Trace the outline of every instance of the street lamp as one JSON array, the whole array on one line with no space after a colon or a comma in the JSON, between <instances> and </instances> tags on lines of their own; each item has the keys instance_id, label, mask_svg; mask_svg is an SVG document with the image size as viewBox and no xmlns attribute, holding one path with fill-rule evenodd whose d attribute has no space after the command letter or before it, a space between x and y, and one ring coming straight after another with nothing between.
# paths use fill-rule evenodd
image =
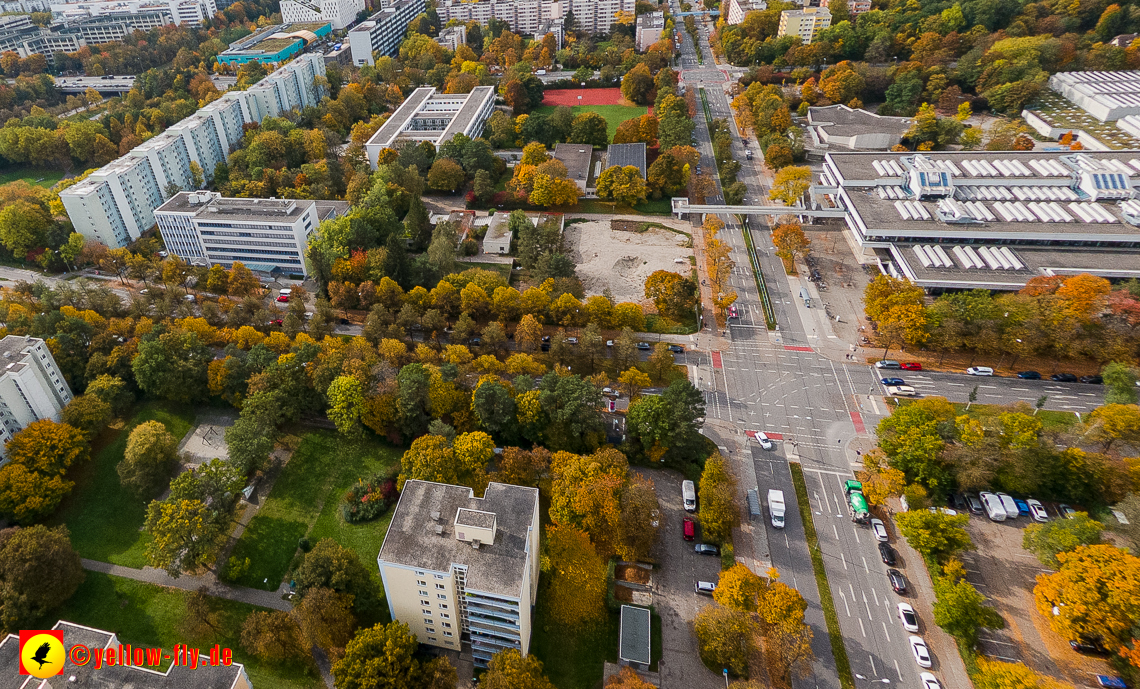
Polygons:
<instances>
[{"instance_id":1,"label":"street lamp","mask_svg":"<svg viewBox=\"0 0 1140 689\"><path fill-rule=\"evenodd\" d=\"M891 680L887 678L883 678L871 679L859 674L855 674L855 677L859 679L866 680L872 682L880 682L886 684L890 684Z\"/></svg>"}]
</instances>

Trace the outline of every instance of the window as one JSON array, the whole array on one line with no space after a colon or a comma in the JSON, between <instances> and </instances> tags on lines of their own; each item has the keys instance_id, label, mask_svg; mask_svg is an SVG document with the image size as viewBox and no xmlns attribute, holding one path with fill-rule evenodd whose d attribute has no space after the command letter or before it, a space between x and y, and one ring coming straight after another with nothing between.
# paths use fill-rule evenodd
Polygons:
<instances>
[{"instance_id":1,"label":"window","mask_svg":"<svg viewBox=\"0 0 1140 689\"><path fill-rule=\"evenodd\" d=\"M438 640L437 637L431 636L429 637L428 637L430 641L436 641Z\"/></svg>"},{"instance_id":2,"label":"window","mask_svg":"<svg viewBox=\"0 0 1140 689\"><path fill-rule=\"evenodd\" d=\"M436 574L434 575L435 579L440 579L441 581L444 577L444 576L440 574Z\"/></svg>"},{"instance_id":3,"label":"window","mask_svg":"<svg viewBox=\"0 0 1140 689\"><path fill-rule=\"evenodd\" d=\"M452 637L453 635L451 632L445 631L443 633L445 637Z\"/></svg>"},{"instance_id":4,"label":"window","mask_svg":"<svg viewBox=\"0 0 1140 689\"><path fill-rule=\"evenodd\" d=\"M422 571L417 571L415 572L417 576L425 576L425 573Z\"/></svg>"},{"instance_id":5,"label":"window","mask_svg":"<svg viewBox=\"0 0 1140 689\"><path fill-rule=\"evenodd\" d=\"M421 605L426 606L430 606L430 601L421 599Z\"/></svg>"},{"instance_id":6,"label":"window","mask_svg":"<svg viewBox=\"0 0 1140 689\"><path fill-rule=\"evenodd\" d=\"M432 615L432 611L429 609L425 609L422 611L424 615L430 616Z\"/></svg>"},{"instance_id":7,"label":"window","mask_svg":"<svg viewBox=\"0 0 1140 689\"><path fill-rule=\"evenodd\" d=\"M427 596L428 594L429 593L425 590L419 590L419 595L423 596Z\"/></svg>"},{"instance_id":8,"label":"window","mask_svg":"<svg viewBox=\"0 0 1140 689\"><path fill-rule=\"evenodd\" d=\"M448 609L448 605L444 603L440 603L439 606L439 608L444 610Z\"/></svg>"},{"instance_id":9,"label":"window","mask_svg":"<svg viewBox=\"0 0 1140 689\"><path fill-rule=\"evenodd\" d=\"M430 619L425 618L424 621L425 625L429 625L432 624L432 620Z\"/></svg>"},{"instance_id":10,"label":"window","mask_svg":"<svg viewBox=\"0 0 1140 689\"><path fill-rule=\"evenodd\" d=\"M446 588L444 584L436 583L434 587L438 590L445 590L445 588Z\"/></svg>"},{"instance_id":11,"label":"window","mask_svg":"<svg viewBox=\"0 0 1140 689\"><path fill-rule=\"evenodd\" d=\"M426 582L421 580L420 580L416 583L420 586L426 586Z\"/></svg>"},{"instance_id":12,"label":"window","mask_svg":"<svg viewBox=\"0 0 1140 689\"><path fill-rule=\"evenodd\" d=\"M444 619L450 619L450 615L447 613L441 613L440 617L441 616Z\"/></svg>"},{"instance_id":13,"label":"window","mask_svg":"<svg viewBox=\"0 0 1140 689\"><path fill-rule=\"evenodd\" d=\"M438 599L447 600L447 598L446 594L437 594L437 597Z\"/></svg>"},{"instance_id":14,"label":"window","mask_svg":"<svg viewBox=\"0 0 1140 689\"><path fill-rule=\"evenodd\" d=\"M449 629L451 628L451 624L447 622L443 622L442 625L444 628Z\"/></svg>"},{"instance_id":15,"label":"window","mask_svg":"<svg viewBox=\"0 0 1140 689\"><path fill-rule=\"evenodd\" d=\"M426 630L429 633L435 633L435 629L431 627L427 627Z\"/></svg>"}]
</instances>

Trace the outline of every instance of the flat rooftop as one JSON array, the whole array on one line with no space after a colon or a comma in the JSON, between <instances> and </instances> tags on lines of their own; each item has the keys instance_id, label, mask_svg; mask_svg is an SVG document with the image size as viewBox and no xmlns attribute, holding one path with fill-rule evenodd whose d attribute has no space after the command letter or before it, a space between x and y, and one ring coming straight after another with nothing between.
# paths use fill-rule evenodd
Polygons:
<instances>
[{"instance_id":1,"label":"flat rooftop","mask_svg":"<svg viewBox=\"0 0 1140 689\"><path fill-rule=\"evenodd\" d=\"M834 134L843 137L874 133L888 133L901 137L913 124L913 119L901 117L891 117L881 116L862 109L853 109L841 104L823 107L809 107L808 112L808 120L811 125L821 127Z\"/></svg>"},{"instance_id":2,"label":"flat rooftop","mask_svg":"<svg viewBox=\"0 0 1140 689\"><path fill-rule=\"evenodd\" d=\"M924 261L917 253L935 245L906 243L900 242L875 251L881 264L894 266L898 272L923 288L940 288L1006 290L1020 290L1030 278L1042 276L1071 275L1087 273L1107 278L1140 278L1140 250L1120 250L1097 248L1084 249L1076 247L1059 248L1011 246L988 244L955 245L945 244L938 245L953 265L947 266L943 260L936 264L928 256ZM992 257L995 249L1005 252L1005 265L993 269L984 259L980 267L965 268L960 252L968 248L974 258L983 256L982 248ZM1008 268L1010 255L1015 263Z\"/></svg>"},{"instance_id":3,"label":"flat rooftop","mask_svg":"<svg viewBox=\"0 0 1140 689\"><path fill-rule=\"evenodd\" d=\"M585 183L589 176L590 166L593 149L589 144L582 144L558 143L553 153L553 157L561 161L567 167L569 178L575 181Z\"/></svg>"},{"instance_id":4,"label":"flat rooftop","mask_svg":"<svg viewBox=\"0 0 1140 689\"><path fill-rule=\"evenodd\" d=\"M612 144L608 146L606 166L633 166L638 168L643 179L646 178L646 146L644 142L625 144Z\"/></svg>"},{"instance_id":5,"label":"flat rooftop","mask_svg":"<svg viewBox=\"0 0 1140 689\"><path fill-rule=\"evenodd\" d=\"M317 204L313 200L293 199L224 198L208 192L180 192L158 208L155 212L173 212L194 213L196 217L215 217L228 219L245 218L265 222L279 220L289 222L303 215L310 206Z\"/></svg>"},{"instance_id":6,"label":"flat rooftop","mask_svg":"<svg viewBox=\"0 0 1140 689\"><path fill-rule=\"evenodd\" d=\"M1064 93L1078 94L1108 108L1140 107L1140 71L1094 71L1060 72L1051 77L1050 82L1051 87Z\"/></svg>"}]
</instances>

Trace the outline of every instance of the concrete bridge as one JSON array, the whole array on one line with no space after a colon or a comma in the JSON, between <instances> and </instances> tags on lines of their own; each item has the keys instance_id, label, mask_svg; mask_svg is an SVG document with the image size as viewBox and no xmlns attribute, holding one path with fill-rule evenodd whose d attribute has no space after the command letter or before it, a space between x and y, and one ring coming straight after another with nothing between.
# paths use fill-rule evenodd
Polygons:
<instances>
[{"instance_id":1,"label":"concrete bridge","mask_svg":"<svg viewBox=\"0 0 1140 689\"><path fill-rule=\"evenodd\" d=\"M676 197L671 199L672 207L672 213L679 217L685 214L693 213L700 214L724 214L747 215L775 216L788 215L822 218L844 218L847 212L841 208L822 208L812 209L792 206L774 205L740 205L690 204L689 199L685 197Z\"/></svg>"}]
</instances>

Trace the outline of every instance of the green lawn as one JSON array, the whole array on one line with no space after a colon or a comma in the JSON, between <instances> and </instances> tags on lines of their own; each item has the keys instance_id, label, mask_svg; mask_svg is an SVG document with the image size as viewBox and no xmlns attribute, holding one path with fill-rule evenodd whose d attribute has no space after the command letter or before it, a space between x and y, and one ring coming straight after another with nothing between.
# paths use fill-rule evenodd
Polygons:
<instances>
[{"instance_id":1,"label":"green lawn","mask_svg":"<svg viewBox=\"0 0 1140 689\"><path fill-rule=\"evenodd\" d=\"M575 116L587 112L595 112L603 116L606 120L608 141L612 141L619 125L628 120L639 117L648 113L648 108L643 106L601 105L589 105L587 106L572 106L572 111ZM534 109L534 112L549 115L553 114L557 106L541 106Z\"/></svg>"},{"instance_id":2,"label":"green lawn","mask_svg":"<svg viewBox=\"0 0 1140 689\"><path fill-rule=\"evenodd\" d=\"M1040 421L1044 430L1065 431L1080 423L1077 415L1071 412L1042 409L1036 413L1035 417ZM1005 411L1007 406L973 403L967 411L967 403L953 403L956 413L978 419L993 417ZM914 400L896 399L896 404L900 406L914 402ZM1026 405L1026 414L1034 414L1034 408L1030 405Z\"/></svg>"},{"instance_id":3,"label":"green lawn","mask_svg":"<svg viewBox=\"0 0 1140 689\"><path fill-rule=\"evenodd\" d=\"M51 187L63 178L64 174L63 171L47 169L12 169L10 170L0 170L0 185L23 179L30 183L47 188Z\"/></svg>"},{"instance_id":4,"label":"green lawn","mask_svg":"<svg viewBox=\"0 0 1140 689\"><path fill-rule=\"evenodd\" d=\"M580 199L577 205L566 210L570 213L583 213L649 215L659 215L670 216L672 212L670 199L665 198L656 200L650 199L645 202L634 207L619 205L615 207L615 203L596 199Z\"/></svg>"},{"instance_id":5,"label":"green lawn","mask_svg":"<svg viewBox=\"0 0 1140 689\"><path fill-rule=\"evenodd\" d=\"M194 414L191 409L157 402L149 402L137 406L134 416L121 431L107 430L96 441L97 452L91 461L72 471L68 477L77 486L52 519L53 524L66 524L70 531L73 545L82 557L139 569L146 564L145 551L148 536L140 531L145 521L145 508L149 500L139 499L121 486L116 469L117 464L122 460L130 430L141 423L153 420L161 421L175 438L180 439L192 428Z\"/></svg>"},{"instance_id":6,"label":"green lawn","mask_svg":"<svg viewBox=\"0 0 1140 689\"><path fill-rule=\"evenodd\" d=\"M616 611L610 611L605 623L587 632L574 632L550 623L546 620L542 600L543 590L539 589L539 600L534 612L530 651L544 663L544 672L558 689L592 689L600 684L603 674L603 662L607 660L616 664L620 629L620 614ZM654 653L654 659L660 658Z\"/></svg>"},{"instance_id":7,"label":"green lawn","mask_svg":"<svg viewBox=\"0 0 1140 689\"><path fill-rule=\"evenodd\" d=\"M188 638L182 628L189 592L154 585L95 572L87 572L85 581L67 603L42 622L41 629L47 629L59 619L116 633L120 643L148 647L161 647L169 651L176 643L190 643L200 648L210 648L214 643L233 650L235 660L244 664L253 686L287 689L314 689L324 686L310 662L263 662L245 653L240 646L241 623L251 612L261 609L248 604L215 598L220 615L220 631L201 638Z\"/></svg>"},{"instance_id":8,"label":"green lawn","mask_svg":"<svg viewBox=\"0 0 1140 689\"><path fill-rule=\"evenodd\" d=\"M329 431L314 431L305 435L299 447L280 474L270 494L235 546L230 559L250 558L250 570L234 583L266 590L276 590L290 569L300 539L307 535L313 544L322 538L332 538L357 552L366 567L375 560L387 529L390 514L373 522L351 525L340 519L339 504L344 493L359 478L366 477L398 463L402 451L375 440L347 441L337 433Z\"/></svg>"}]
</instances>

